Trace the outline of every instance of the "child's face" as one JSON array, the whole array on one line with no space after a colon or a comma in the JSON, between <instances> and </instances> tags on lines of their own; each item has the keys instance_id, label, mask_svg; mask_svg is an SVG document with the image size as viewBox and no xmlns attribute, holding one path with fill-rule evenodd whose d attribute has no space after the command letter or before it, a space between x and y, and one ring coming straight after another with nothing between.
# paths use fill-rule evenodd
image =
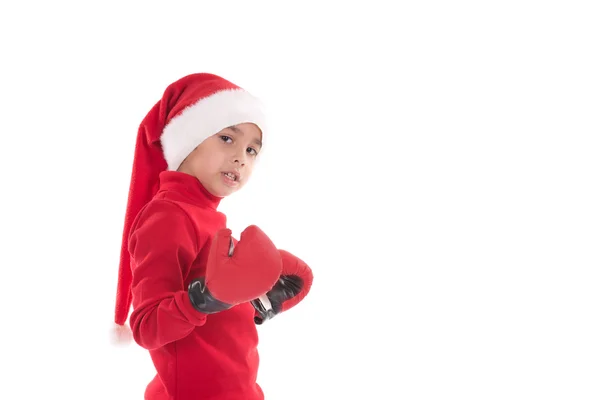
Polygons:
<instances>
[{"instance_id":1,"label":"child's face","mask_svg":"<svg viewBox=\"0 0 600 400\"><path fill-rule=\"evenodd\" d=\"M225 197L235 192L243 187L250 177L254 166L255 159L261 148L262 131L255 125L250 123L245 123L227 128L204 140L182 163L178 170L196 177L209 192L218 197Z\"/></svg>"}]
</instances>

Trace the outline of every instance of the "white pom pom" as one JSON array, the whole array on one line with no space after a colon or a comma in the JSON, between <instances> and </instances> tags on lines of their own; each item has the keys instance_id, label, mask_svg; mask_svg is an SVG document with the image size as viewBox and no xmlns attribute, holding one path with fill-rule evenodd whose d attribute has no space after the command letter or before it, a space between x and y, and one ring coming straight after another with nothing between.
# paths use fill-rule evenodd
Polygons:
<instances>
[{"instance_id":1,"label":"white pom pom","mask_svg":"<svg viewBox=\"0 0 600 400\"><path fill-rule=\"evenodd\" d=\"M125 346L131 343L133 338L131 329L126 324L122 325L114 324L114 326L111 333L112 333L111 337L113 345L121 346Z\"/></svg>"}]
</instances>

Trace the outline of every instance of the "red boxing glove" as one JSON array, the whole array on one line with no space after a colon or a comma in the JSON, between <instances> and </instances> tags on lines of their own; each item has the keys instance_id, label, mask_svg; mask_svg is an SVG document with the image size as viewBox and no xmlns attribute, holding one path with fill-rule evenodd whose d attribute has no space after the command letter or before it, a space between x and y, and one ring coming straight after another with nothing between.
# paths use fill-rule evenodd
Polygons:
<instances>
[{"instance_id":1,"label":"red boxing glove","mask_svg":"<svg viewBox=\"0 0 600 400\"><path fill-rule=\"evenodd\" d=\"M230 229L223 229L218 232L213 240L207 262L206 276L191 282L188 289L191 302L198 311L209 313L222 311L238 304L250 301L268 291L277 281L281 274L282 268L282 261L278 250L268 237L257 226L251 225L243 231L237 244L234 248Z\"/></svg>"},{"instance_id":2,"label":"red boxing glove","mask_svg":"<svg viewBox=\"0 0 600 400\"><path fill-rule=\"evenodd\" d=\"M312 271L305 262L285 250L279 250L283 264L281 275L276 283L266 294L255 299L251 302L255 309L255 323L259 325L272 318L276 315L293 307L299 303L308 293L312 285L313 279Z\"/></svg>"}]
</instances>

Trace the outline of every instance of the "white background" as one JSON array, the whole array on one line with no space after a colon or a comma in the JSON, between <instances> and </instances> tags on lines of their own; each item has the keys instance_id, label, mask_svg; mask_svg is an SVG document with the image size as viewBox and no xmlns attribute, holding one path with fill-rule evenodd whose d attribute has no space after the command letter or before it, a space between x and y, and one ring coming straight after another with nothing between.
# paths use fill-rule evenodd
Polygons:
<instances>
[{"instance_id":1,"label":"white background","mask_svg":"<svg viewBox=\"0 0 600 400\"><path fill-rule=\"evenodd\" d=\"M265 157L248 188L221 204L235 233L255 222L280 246L293 252L313 266L314 288L302 304L260 328L261 365L259 379L268 399L600 399L599 241L600 205L600 14L591 1L415 2L179 2L3 2L0 8L1 234L1 399L141 399L154 370L147 353L135 345L114 348L110 341L122 226L138 124L169 83L191 72L216 72L261 97L269 108L273 136L266 141Z\"/></svg>"}]
</instances>

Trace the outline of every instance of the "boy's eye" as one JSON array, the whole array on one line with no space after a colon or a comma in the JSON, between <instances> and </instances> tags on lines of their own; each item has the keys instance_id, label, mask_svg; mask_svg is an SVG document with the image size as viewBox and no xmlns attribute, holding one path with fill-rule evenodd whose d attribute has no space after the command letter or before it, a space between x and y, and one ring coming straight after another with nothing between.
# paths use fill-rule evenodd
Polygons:
<instances>
[{"instance_id":1,"label":"boy's eye","mask_svg":"<svg viewBox=\"0 0 600 400\"><path fill-rule=\"evenodd\" d=\"M224 135L222 135L220 136L221 140L223 140L224 142L231 141L232 141L232 138L228 136Z\"/></svg>"},{"instance_id":2,"label":"boy's eye","mask_svg":"<svg viewBox=\"0 0 600 400\"><path fill-rule=\"evenodd\" d=\"M253 148L249 147L248 149L247 147L247 152L251 154L252 155L256 155L259 153Z\"/></svg>"}]
</instances>

